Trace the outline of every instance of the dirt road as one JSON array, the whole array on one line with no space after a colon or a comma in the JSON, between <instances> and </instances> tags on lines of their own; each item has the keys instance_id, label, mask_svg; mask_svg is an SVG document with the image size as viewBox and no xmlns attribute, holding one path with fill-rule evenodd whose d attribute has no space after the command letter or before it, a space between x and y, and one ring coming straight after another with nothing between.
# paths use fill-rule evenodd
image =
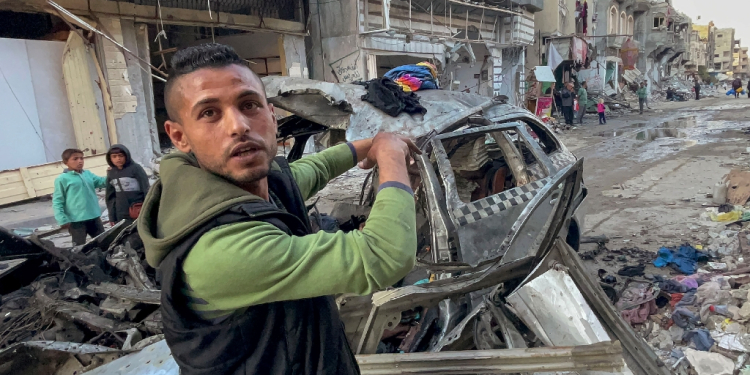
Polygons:
<instances>
[{"instance_id":1,"label":"dirt road","mask_svg":"<svg viewBox=\"0 0 750 375\"><path fill-rule=\"evenodd\" d=\"M661 103L642 115L624 115L612 120L606 125L595 125L596 119L591 115L590 124L563 134L562 140L579 158L585 158L585 181L590 193L583 207L586 211L585 231L587 235L606 235L614 238L608 248L636 246L654 252L661 246L689 242L694 244L704 242L708 227L717 224L700 220L700 216L712 202L706 195L712 193L714 184L732 169L750 166L748 150L750 136L742 130L750 126L750 108L748 100L721 97L704 99L697 101Z\"/></svg>"}]
</instances>

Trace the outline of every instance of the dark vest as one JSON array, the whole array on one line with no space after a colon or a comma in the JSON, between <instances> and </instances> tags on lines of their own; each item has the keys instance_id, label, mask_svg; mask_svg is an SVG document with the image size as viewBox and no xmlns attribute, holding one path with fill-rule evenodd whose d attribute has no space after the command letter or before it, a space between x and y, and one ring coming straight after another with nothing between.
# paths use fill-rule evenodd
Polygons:
<instances>
[{"instance_id":1,"label":"dark vest","mask_svg":"<svg viewBox=\"0 0 750 375\"><path fill-rule=\"evenodd\" d=\"M324 296L300 300L277 302L252 306L241 314L236 314L217 324L203 320L188 308L187 299L182 292L182 265L190 250L203 234L218 226L245 221L262 221L272 224L290 235L305 235L311 232L303 197L293 179L286 160L282 158L275 158L282 172L272 170L268 177L269 189L282 203L286 212L267 202L253 202L232 207L196 230L179 245L161 262L159 269L162 279L161 307L164 334L173 356L184 375L259 374L360 374L355 358L348 344L333 296Z\"/></svg>"}]
</instances>

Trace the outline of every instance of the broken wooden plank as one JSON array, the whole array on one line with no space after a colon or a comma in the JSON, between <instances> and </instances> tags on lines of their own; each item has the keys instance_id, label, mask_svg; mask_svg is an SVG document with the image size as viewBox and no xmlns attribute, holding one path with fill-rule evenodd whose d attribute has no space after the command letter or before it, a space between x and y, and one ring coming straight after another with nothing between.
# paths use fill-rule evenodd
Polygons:
<instances>
[{"instance_id":1,"label":"broken wooden plank","mask_svg":"<svg viewBox=\"0 0 750 375\"><path fill-rule=\"evenodd\" d=\"M110 283L102 283L98 285L88 285L86 289L99 293L118 298L127 299L133 301L142 303L158 305L161 303L160 298L160 290L140 290L134 287L126 285L121 285Z\"/></svg>"},{"instance_id":2,"label":"broken wooden plank","mask_svg":"<svg viewBox=\"0 0 750 375\"><path fill-rule=\"evenodd\" d=\"M618 372L623 369L622 345L616 341L582 346L564 347L547 347L515 349L459 351L434 353L426 352L417 353L358 355L356 357L362 375L431 374L466 374L477 373L488 374L569 371L589 371Z\"/></svg>"}]
</instances>

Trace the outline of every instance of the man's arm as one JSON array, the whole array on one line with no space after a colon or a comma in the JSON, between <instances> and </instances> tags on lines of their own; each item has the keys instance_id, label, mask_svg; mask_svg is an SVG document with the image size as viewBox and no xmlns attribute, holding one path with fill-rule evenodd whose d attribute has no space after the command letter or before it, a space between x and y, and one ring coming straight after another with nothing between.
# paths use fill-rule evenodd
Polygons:
<instances>
[{"instance_id":1,"label":"man's arm","mask_svg":"<svg viewBox=\"0 0 750 375\"><path fill-rule=\"evenodd\" d=\"M371 168L376 163L366 160L372 147L374 138L350 142L332 147L315 155L308 156L290 164L290 169L304 199L308 199L325 187L330 180L342 174L352 168L358 163L363 162L362 168ZM409 148L413 151L417 148L408 141ZM397 136L392 137L405 141Z\"/></svg>"},{"instance_id":2,"label":"man's arm","mask_svg":"<svg viewBox=\"0 0 750 375\"><path fill-rule=\"evenodd\" d=\"M394 186L380 190L365 227L362 231L328 233L323 231L305 236L290 236L272 225L264 222L251 222L228 225L204 234L192 249L183 266L190 296L207 302L191 308L200 311L226 311L259 304L285 300L293 300L342 293L366 294L389 287L406 275L413 267L417 245L414 201L410 193Z\"/></svg>"},{"instance_id":3,"label":"man's arm","mask_svg":"<svg viewBox=\"0 0 750 375\"><path fill-rule=\"evenodd\" d=\"M321 232L304 236L290 236L272 225L264 222L237 223L215 229L203 235L193 248L183 265L189 295L208 303L193 306L198 312L223 311L275 301L300 299L346 292L365 294L390 286L408 273L413 267L417 245L415 207L406 166L407 154L417 149L412 143L390 134L382 133L375 138L362 159L364 168L370 168L377 162L381 177L379 191L363 231L327 233Z\"/></svg>"},{"instance_id":4,"label":"man's arm","mask_svg":"<svg viewBox=\"0 0 750 375\"><path fill-rule=\"evenodd\" d=\"M61 178L57 178L54 183L54 188L52 200L52 205L55 218L58 224L62 226L71 222L65 211L65 193L63 183Z\"/></svg>"}]
</instances>

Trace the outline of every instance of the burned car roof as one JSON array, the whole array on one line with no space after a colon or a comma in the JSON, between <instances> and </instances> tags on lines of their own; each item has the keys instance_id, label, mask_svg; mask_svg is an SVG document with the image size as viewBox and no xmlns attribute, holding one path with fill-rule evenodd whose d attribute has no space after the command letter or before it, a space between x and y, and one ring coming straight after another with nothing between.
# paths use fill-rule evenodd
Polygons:
<instances>
[{"instance_id":1,"label":"burned car roof","mask_svg":"<svg viewBox=\"0 0 750 375\"><path fill-rule=\"evenodd\" d=\"M446 127L481 110L492 108L494 113L527 115L532 116L528 110L479 95L441 90L424 90L417 93L420 98L420 104L427 109L426 114L413 116L402 112L397 118L390 116L360 98L366 93L363 85L324 82L301 78L270 76L263 78L268 101L277 107L290 111L307 120L335 129L346 130L346 139L351 140L369 138L380 132L394 132L417 139L435 129L439 132Z\"/></svg>"}]
</instances>

